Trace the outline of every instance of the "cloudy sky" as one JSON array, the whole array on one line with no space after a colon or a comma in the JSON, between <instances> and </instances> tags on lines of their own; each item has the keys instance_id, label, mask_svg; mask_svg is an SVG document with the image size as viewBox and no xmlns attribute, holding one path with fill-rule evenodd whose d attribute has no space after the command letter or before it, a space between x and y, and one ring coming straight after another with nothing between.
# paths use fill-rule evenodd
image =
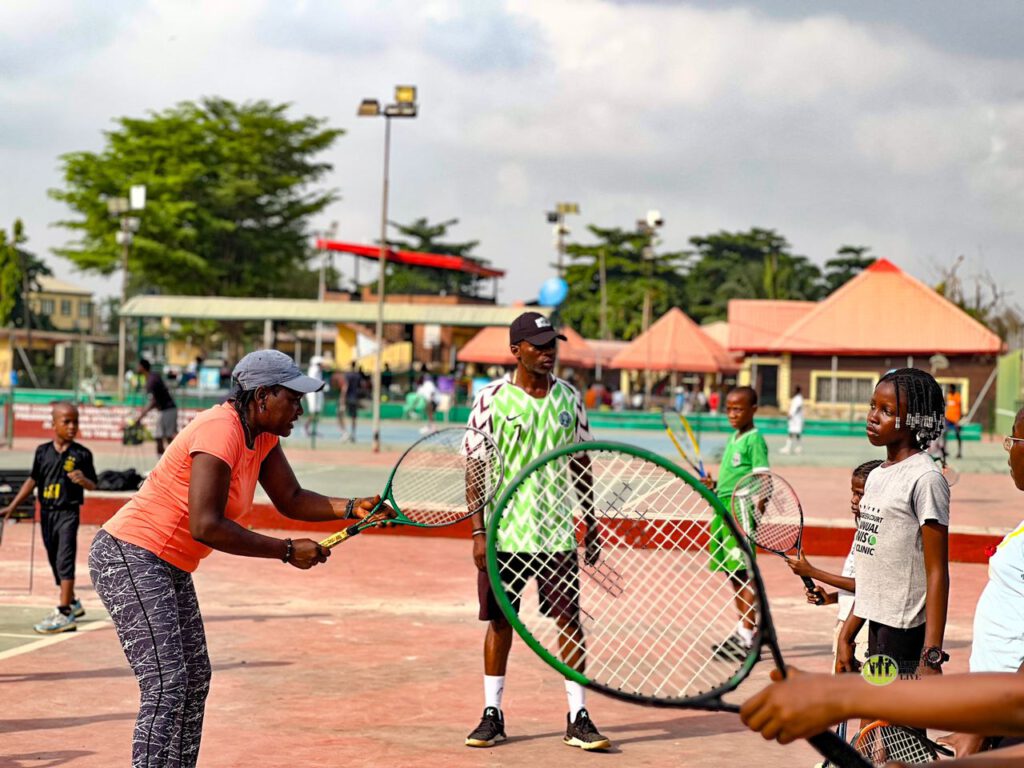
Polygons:
<instances>
[{"instance_id":1,"label":"cloudy sky","mask_svg":"<svg viewBox=\"0 0 1024 768\"><path fill-rule=\"evenodd\" d=\"M552 275L553 241L544 213L558 200L579 202L583 215L570 219L574 234L585 239L584 224L629 226L650 208L662 211L664 248L684 248L688 237L722 229L776 228L797 251L822 264L842 244L867 245L929 283L962 253L970 273L990 272L1024 304L1024 102L1024 18L1017 0L966 3L949 0L817 2L791 0L662 2L610 2L606 0L363 0L105 0L3 0L0 17L0 227L21 216L37 254L66 242L69 233L51 225L69 212L45 193L60 182L58 159L63 152L100 148L113 116L137 116L205 95L290 102L296 115L314 114L347 131L325 159L335 166L326 183L339 189L343 199L315 224L339 223L338 238L371 243L379 225L383 123L354 117L361 97L388 98L397 82L418 85L421 117L393 124L391 219L461 219L454 236L482 241L478 253L508 271L501 300L533 299L542 280ZM74 274L68 263L48 255L57 275L113 295L118 282Z\"/></svg>"}]
</instances>

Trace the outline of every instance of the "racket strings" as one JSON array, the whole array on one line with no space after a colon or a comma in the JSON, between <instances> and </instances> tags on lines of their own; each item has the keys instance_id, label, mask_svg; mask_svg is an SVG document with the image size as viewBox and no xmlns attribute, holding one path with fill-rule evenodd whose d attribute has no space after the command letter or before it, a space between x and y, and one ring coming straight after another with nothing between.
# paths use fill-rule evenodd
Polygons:
<instances>
[{"instance_id":1,"label":"racket strings","mask_svg":"<svg viewBox=\"0 0 1024 768\"><path fill-rule=\"evenodd\" d=\"M870 727L861 732L855 743L856 750L865 758L875 766L883 766L890 762L920 763L931 762L937 760L937 754L926 737L916 730L900 726L884 724Z\"/></svg>"},{"instance_id":2,"label":"racket strings","mask_svg":"<svg viewBox=\"0 0 1024 768\"><path fill-rule=\"evenodd\" d=\"M789 485L776 476L766 473L755 473L746 476L738 483L733 492L733 510L735 519L748 538L760 548L783 554L799 547L803 525L802 511L799 501Z\"/></svg>"},{"instance_id":3,"label":"racket strings","mask_svg":"<svg viewBox=\"0 0 1024 768\"><path fill-rule=\"evenodd\" d=\"M740 619L729 574L709 569L708 527L716 512L703 496L676 475L643 458L594 450L591 455L589 492L600 531L600 554L596 566L616 574L616 590L605 589L590 580L581 581L575 568L542 574L542 593L571 598L578 594L580 634L564 629L570 618L548 607L548 616L537 605L520 607L520 619L541 645L566 660L577 657L590 680L628 692L671 699L689 698L721 687L738 674L752 651L725 643ZM506 591L536 577L529 557L578 549L581 565L586 557L586 517L569 462L563 459L540 465L531 484L520 483L505 508L498 534L498 551L520 551L521 570L501 573ZM738 586L752 586L732 574Z\"/></svg>"},{"instance_id":4,"label":"racket strings","mask_svg":"<svg viewBox=\"0 0 1024 768\"><path fill-rule=\"evenodd\" d=\"M391 478L391 493L403 515L413 522L428 526L439 526L454 523L477 511L494 497L501 481L502 461L494 443L482 433L472 429L442 429L417 442L400 460Z\"/></svg>"}]
</instances>

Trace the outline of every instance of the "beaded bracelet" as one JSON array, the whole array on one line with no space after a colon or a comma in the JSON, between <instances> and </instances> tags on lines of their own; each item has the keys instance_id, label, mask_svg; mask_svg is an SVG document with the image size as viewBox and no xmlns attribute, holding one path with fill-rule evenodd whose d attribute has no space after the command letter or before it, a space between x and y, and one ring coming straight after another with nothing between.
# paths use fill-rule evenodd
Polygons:
<instances>
[{"instance_id":1,"label":"beaded bracelet","mask_svg":"<svg viewBox=\"0 0 1024 768\"><path fill-rule=\"evenodd\" d=\"M286 553L282 558L282 562L289 563L293 555L294 549L293 540L290 538L285 539L286 547Z\"/></svg>"},{"instance_id":2,"label":"beaded bracelet","mask_svg":"<svg viewBox=\"0 0 1024 768\"><path fill-rule=\"evenodd\" d=\"M347 503L346 508L344 519L349 519L354 515L352 515L355 502L355 498L350 498Z\"/></svg>"}]
</instances>

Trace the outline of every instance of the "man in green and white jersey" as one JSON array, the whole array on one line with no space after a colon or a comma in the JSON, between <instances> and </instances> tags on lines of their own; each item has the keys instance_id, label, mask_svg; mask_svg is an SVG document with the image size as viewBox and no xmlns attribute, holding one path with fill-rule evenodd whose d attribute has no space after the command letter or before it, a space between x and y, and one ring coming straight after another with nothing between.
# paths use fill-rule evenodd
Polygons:
<instances>
[{"instance_id":1,"label":"man in green and white jersey","mask_svg":"<svg viewBox=\"0 0 1024 768\"><path fill-rule=\"evenodd\" d=\"M532 461L551 449L592 440L581 396L571 385L553 375L557 339L566 339L555 331L545 317L534 311L521 314L510 326L510 349L517 362L514 372L487 385L477 394L468 424L492 436L505 460L505 485ZM531 579L537 582L541 610L556 621L561 631L579 640L573 647L582 647L582 630L579 624L579 582L573 509L566 509L564 521L544 524L533 511L546 504L546 516L551 517L551 502L567 497L564 491L540 482L520 489L514 508L506 509L498 535L498 560L508 592L518 596ZM495 600L486 569L486 522L483 510L473 516L473 557L478 570L479 619L488 623L484 646L484 675L485 709L480 723L466 739L467 746L488 747L506 739L501 703L508 655L514 632ZM584 687L573 681L564 681L569 705L564 743L587 750L607 749L611 743L597 731L585 707ZM599 548L596 524L589 526L585 536L587 563L595 563ZM567 473L554 483L573 482ZM578 467L580 474L590 469Z\"/></svg>"}]
</instances>

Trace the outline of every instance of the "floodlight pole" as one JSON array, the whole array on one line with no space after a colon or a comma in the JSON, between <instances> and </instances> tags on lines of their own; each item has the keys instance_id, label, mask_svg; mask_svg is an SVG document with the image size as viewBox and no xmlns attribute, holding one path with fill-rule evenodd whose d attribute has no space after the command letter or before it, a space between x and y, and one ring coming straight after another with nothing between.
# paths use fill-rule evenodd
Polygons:
<instances>
[{"instance_id":1,"label":"floodlight pole","mask_svg":"<svg viewBox=\"0 0 1024 768\"><path fill-rule=\"evenodd\" d=\"M124 404L125 391L126 353L127 336L126 329L126 318L123 311L127 300L128 265L131 234L127 227L128 219L126 215L122 215L121 219L122 247L122 277L119 308L118 353L118 399L120 403Z\"/></svg>"},{"instance_id":2,"label":"floodlight pole","mask_svg":"<svg viewBox=\"0 0 1024 768\"><path fill-rule=\"evenodd\" d=\"M383 320L385 293L385 280L388 250L387 233L389 186L390 136L391 128L390 121L392 117L413 118L417 116L416 91L415 86L395 86L395 103L382 109L376 100L364 99L357 113L360 117L385 117L385 131L379 260L380 264L377 294L377 312L375 332L377 344L372 382L372 451L380 452L380 424L382 360L384 343L383 330Z\"/></svg>"},{"instance_id":3,"label":"floodlight pole","mask_svg":"<svg viewBox=\"0 0 1024 768\"><path fill-rule=\"evenodd\" d=\"M383 320L386 270L388 250L387 239L387 218L389 191L389 177L391 117L385 114L385 131L382 196L380 244L379 262L380 266L377 294L378 299L375 332L377 343L372 381L372 448L374 452L380 452L380 421L382 356L384 344L383 329Z\"/></svg>"}]
</instances>

